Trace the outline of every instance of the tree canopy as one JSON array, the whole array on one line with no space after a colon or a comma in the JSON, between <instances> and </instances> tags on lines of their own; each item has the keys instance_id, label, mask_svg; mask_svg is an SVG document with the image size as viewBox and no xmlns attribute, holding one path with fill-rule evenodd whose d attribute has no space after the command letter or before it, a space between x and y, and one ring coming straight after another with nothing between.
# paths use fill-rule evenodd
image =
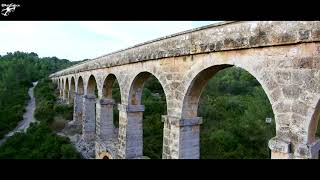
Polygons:
<instances>
[{"instance_id":1,"label":"tree canopy","mask_svg":"<svg viewBox=\"0 0 320 180\"><path fill-rule=\"evenodd\" d=\"M65 59L59 59L55 57L49 57L39 58L37 54L33 52L27 53L17 51L13 53L8 53L4 56L0 56L0 124L0 138L14 128L21 119L22 121L22 114L23 116L25 106L29 97L27 92L29 87L31 87L33 82L46 77L50 74L68 67L78 62L71 62Z\"/></svg>"}]
</instances>

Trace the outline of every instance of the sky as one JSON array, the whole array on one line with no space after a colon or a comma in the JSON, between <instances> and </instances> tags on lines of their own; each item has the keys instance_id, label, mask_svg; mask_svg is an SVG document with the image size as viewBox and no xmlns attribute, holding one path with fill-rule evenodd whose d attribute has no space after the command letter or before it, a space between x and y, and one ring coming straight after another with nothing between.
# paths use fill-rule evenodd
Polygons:
<instances>
[{"instance_id":1,"label":"sky","mask_svg":"<svg viewBox=\"0 0 320 180\"><path fill-rule=\"evenodd\" d=\"M35 52L41 57L50 57L54 56L63 59L67 59L73 61L77 61L85 59L91 59L147 41L194 28L216 23L222 21L2 21L0 24L0 55L4 55L8 52L22 51L25 52Z\"/></svg>"}]
</instances>

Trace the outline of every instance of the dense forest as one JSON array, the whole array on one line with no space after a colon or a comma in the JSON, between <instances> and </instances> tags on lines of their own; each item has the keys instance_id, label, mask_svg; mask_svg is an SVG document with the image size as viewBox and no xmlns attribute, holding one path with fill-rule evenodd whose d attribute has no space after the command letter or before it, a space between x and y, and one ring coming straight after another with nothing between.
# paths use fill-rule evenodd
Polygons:
<instances>
[{"instance_id":1,"label":"dense forest","mask_svg":"<svg viewBox=\"0 0 320 180\"><path fill-rule=\"evenodd\" d=\"M200 117L204 117L200 135L201 141L201 158L212 158L216 159L235 158L270 158L269 149L267 145L269 139L275 136L275 128L274 115L269 101L264 91L261 86L255 78L243 69L232 67L218 72L209 82L201 97L198 111ZM272 118L272 124L266 124L265 122L266 118Z\"/></svg>"},{"instance_id":2,"label":"dense forest","mask_svg":"<svg viewBox=\"0 0 320 180\"><path fill-rule=\"evenodd\" d=\"M72 118L73 109L69 105L57 104L55 93L56 86L54 86L50 80L46 78L41 80L35 88L35 97L37 106L35 112L35 118L39 121L31 124L26 133L17 133L8 139L0 148L0 159L77 159L82 158L81 156L70 142L68 138L56 135L57 131L61 130L59 126L54 125L59 117L59 119L71 120Z\"/></svg>"},{"instance_id":3,"label":"dense forest","mask_svg":"<svg viewBox=\"0 0 320 180\"><path fill-rule=\"evenodd\" d=\"M22 120L22 116L24 112L24 108L29 98L28 93L27 95L28 88L32 86L32 82L48 76L48 75L57 71L65 68L75 63L64 59L59 59L55 57L49 57L39 58L36 53L30 53L16 52L14 53L9 53L6 55L0 57L0 125L0 139L8 132L16 126L18 121Z\"/></svg>"},{"instance_id":4,"label":"dense forest","mask_svg":"<svg viewBox=\"0 0 320 180\"><path fill-rule=\"evenodd\" d=\"M72 146L66 138L59 137L53 134L55 130L52 126L52 120L55 114L63 117L70 118L70 111L72 117L72 111L70 107L65 107L61 105L52 106L55 100L54 92L54 88L50 80L46 79L39 82L35 89L35 95L37 106L35 113L36 118L40 123L32 124L26 133L17 133L6 141L0 148L0 158L19 159L65 158L80 158L80 155L76 153ZM29 97L27 92L28 88L32 86L32 82L48 77L48 75L61 69L63 69L76 63L63 59L59 59L55 57L49 57L39 58L36 53L32 53L14 52L0 57L0 139L7 133L15 128L18 122L21 121Z\"/></svg>"}]
</instances>

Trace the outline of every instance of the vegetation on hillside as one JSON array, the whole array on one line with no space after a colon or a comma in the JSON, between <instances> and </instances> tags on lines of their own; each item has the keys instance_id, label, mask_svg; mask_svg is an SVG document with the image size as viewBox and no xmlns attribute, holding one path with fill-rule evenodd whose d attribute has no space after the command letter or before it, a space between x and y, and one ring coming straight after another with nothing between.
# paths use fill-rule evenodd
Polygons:
<instances>
[{"instance_id":1,"label":"vegetation on hillside","mask_svg":"<svg viewBox=\"0 0 320 180\"><path fill-rule=\"evenodd\" d=\"M39 122L31 124L26 133L17 133L8 139L0 148L0 159L78 159L82 157L76 150L70 142L68 138L59 136L55 134L55 129L50 128L51 123L53 123L54 117L59 116L69 119L72 114L72 109L68 106L55 104L56 100L54 93L56 87L51 83L51 80L47 79L42 79L38 84L35 89L35 95L37 107L35 113L36 118Z\"/></svg>"},{"instance_id":2,"label":"vegetation on hillside","mask_svg":"<svg viewBox=\"0 0 320 180\"><path fill-rule=\"evenodd\" d=\"M41 80L35 89L36 105L37 107L35 111L35 119L43 121L49 124L53 122L55 117L60 116L64 119L67 120L72 120L73 118L73 107L72 105L64 104L60 104L56 103L57 97L55 90L56 88L54 84L47 78Z\"/></svg>"},{"instance_id":3,"label":"vegetation on hillside","mask_svg":"<svg viewBox=\"0 0 320 180\"><path fill-rule=\"evenodd\" d=\"M199 116L204 118L201 126L200 141L201 158L205 159L209 158L212 159L259 158L270 158L269 151L267 144L269 139L275 136L275 128L274 117L270 102L261 86L254 77L244 70L236 67L232 67L223 70L219 72L210 80L201 97L198 112ZM272 124L266 124L265 122L266 118L272 118Z\"/></svg>"},{"instance_id":4,"label":"vegetation on hillside","mask_svg":"<svg viewBox=\"0 0 320 180\"><path fill-rule=\"evenodd\" d=\"M0 57L0 125L0 139L7 133L16 127L17 123L22 120L23 115L25 106L29 98L27 91L28 91L28 88L32 86L32 82L48 76L48 75L73 64L75 63L64 59L59 59L55 57L51 57L39 58L36 53L30 53L16 52L14 53L9 53L6 55Z\"/></svg>"}]
</instances>

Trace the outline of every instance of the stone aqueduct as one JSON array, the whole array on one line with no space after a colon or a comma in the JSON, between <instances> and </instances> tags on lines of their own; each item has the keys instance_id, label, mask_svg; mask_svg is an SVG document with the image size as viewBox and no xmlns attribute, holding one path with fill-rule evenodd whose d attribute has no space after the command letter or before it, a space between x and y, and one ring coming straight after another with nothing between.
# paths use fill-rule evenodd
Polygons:
<instances>
[{"instance_id":1,"label":"stone aqueduct","mask_svg":"<svg viewBox=\"0 0 320 180\"><path fill-rule=\"evenodd\" d=\"M57 84L62 98L69 102L74 103L74 119L82 128L82 138L87 141L95 141L96 159L104 156L115 159L129 159L143 157L143 145L142 126L144 106L141 102L141 96L144 83L150 75L155 76L162 86L165 93L167 105L167 112L162 118L164 124L163 135L163 150L162 159L196 159L200 157L199 134L202 118L197 116L197 109L200 96L203 89L210 78L218 71L231 66L237 66L247 71L257 79L262 86L270 102L275 116L276 128L276 136L269 140L269 146L273 158L318 158L320 142L315 135L320 112L320 21L296 22L271 22L267 21L259 22L248 22L225 22L207 26L175 34L144 43L81 63L50 75L53 82ZM121 103L117 106L119 110L119 129L114 128L112 113L113 108L112 85L116 79L120 85ZM97 90L97 98L95 94L95 86Z\"/></svg>"}]
</instances>

